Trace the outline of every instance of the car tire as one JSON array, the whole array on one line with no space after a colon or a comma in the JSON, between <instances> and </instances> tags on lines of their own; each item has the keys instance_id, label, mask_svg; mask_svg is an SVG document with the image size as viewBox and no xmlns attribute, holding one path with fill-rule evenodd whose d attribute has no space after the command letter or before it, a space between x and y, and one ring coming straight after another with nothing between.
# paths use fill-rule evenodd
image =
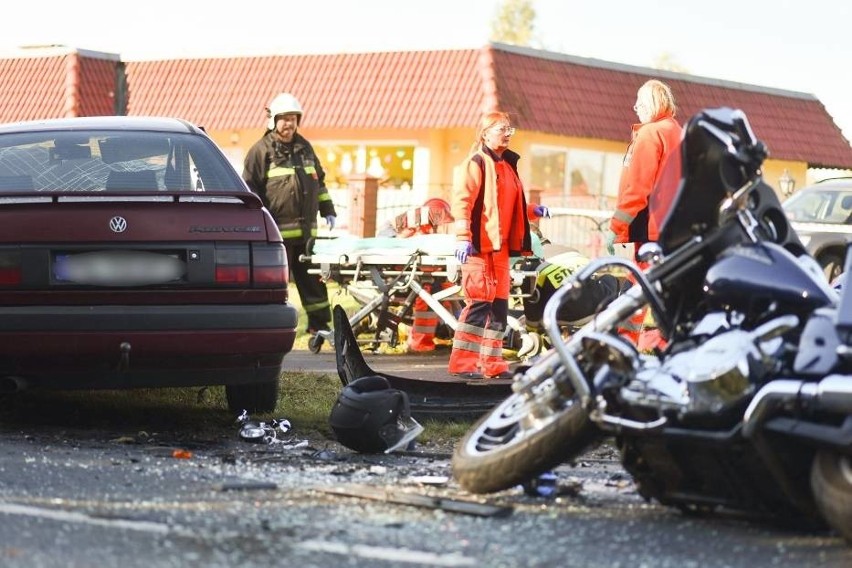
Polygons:
<instances>
[{"instance_id":1,"label":"car tire","mask_svg":"<svg viewBox=\"0 0 852 568\"><path fill-rule=\"evenodd\" d=\"M273 412L276 408L279 396L279 384L278 380L257 383L233 385L226 385L225 390L228 407L231 412L239 413L244 410L251 414Z\"/></svg>"}]
</instances>

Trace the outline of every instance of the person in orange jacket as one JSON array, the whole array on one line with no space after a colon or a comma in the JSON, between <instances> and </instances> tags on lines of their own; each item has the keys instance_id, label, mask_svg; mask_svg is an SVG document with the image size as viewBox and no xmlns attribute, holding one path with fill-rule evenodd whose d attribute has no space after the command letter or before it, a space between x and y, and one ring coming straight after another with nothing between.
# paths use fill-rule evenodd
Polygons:
<instances>
[{"instance_id":1,"label":"person in orange jacket","mask_svg":"<svg viewBox=\"0 0 852 568\"><path fill-rule=\"evenodd\" d=\"M445 233L453 220L449 203L443 199L435 197L425 201L422 206L412 208L391 219L376 235L383 236L406 238L418 235ZM412 328L406 340L407 351L421 353L435 351L436 330L440 322L439 315L418 295L414 301L412 312ZM428 294L451 286L446 278L424 279L420 284ZM451 302L442 302L445 308L452 310Z\"/></svg>"},{"instance_id":2,"label":"person in orange jacket","mask_svg":"<svg viewBox=\"0 0 852 568\"><path fill-rule=\"evenodd\" d=\"M659 80L652 79L645 82L638 90L634 109L640 122L632 126L632 137L624 158L615 211L605 235L608 254L615 254L614 243L632 243L634 247L634 258L643 243L657 241L659 228L649 214L649 200L669 155L679 147L683 127L675 120L676 104L670 87ZM646 313L640 310L620 332L638 345ZM640 268L645 267L637 258Z\"/></svg>"},{"instance_id":3,"label":"person in orange jacket","mask_svg":"<svg viewBox=\"0 0 852 568\"><path fill-rule=\"evenodd\" d=\"M515 131L506 112L494 111L484 114L480 119L475 142L470 153L455 170L451 205L457 242L456 257L461 264L462 287L465 301L454 335L448 369L451 374L470 379L508 377L508 364L502 357L503 336L507 327L510 286L510 256L532 255L532 239L529 221L551 216L548 208L537 204L527 204L522 184L517 171L518 154L507 148Z\"/></svg>"}]
</instances>

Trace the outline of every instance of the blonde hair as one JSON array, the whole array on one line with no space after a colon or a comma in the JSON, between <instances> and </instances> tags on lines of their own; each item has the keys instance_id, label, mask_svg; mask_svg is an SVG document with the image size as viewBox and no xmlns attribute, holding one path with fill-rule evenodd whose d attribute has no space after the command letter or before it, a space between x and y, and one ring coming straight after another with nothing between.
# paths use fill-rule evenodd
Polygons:
<instances>
[{"instance_id":1,"label":"blonde hair","mask_svg":"<svg viewBox=\"0 0 852 568\"><path fill-rule=\"evenodd\" d=\"M482 114L480 118L476 135L476 139L471 148L471 152L475 152L479 149L483 142L486 131L498 123L505 122L511 124L509 114L501 111L491 111Z\"/></svg>"},{"instance_id":2,"label":"blonde hair","mask_svg":"<svg viewBox=\"0 0 852 568\"><path fill-rule=\"evenodd\" d=\"M673 118L676 113L676 105L674 97L669 86L661 81L654 79L646 81L637 92L637 100L644 104L646 108L652 111L653 119L665 114L670 114Z\"/></svg>"}]
</instances>

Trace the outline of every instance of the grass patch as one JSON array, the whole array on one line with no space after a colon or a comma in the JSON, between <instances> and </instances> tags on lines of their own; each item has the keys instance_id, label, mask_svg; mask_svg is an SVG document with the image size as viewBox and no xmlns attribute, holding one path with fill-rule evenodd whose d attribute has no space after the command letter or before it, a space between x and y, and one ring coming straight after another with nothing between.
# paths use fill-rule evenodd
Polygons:
<instances>
[{"instance_id":1,"label":"grass patch","mask_svg":"<svg viewBox=\"0 0 852 568\"><path fill-rule=\"evenodd\" d=\"M0 397L0 424L5 428L36 428L46 426L123 432L129 435L143 431L150 433L169 431L178 435L211 438L236 433L236 414L228 410L223 387L188 387L122 390L70 391L29 391ZM318 436L332 440L334 436L328 421L331 410L341 391L341 383L336 375L286 372L281 375L281 392L275 412L251 416L256 419L286 418L293 424L293 435ZM423 424L425 429L417 441L424 443L452 444L460 438L473 422L467 421L429 421Z\"/></svg>"},{"instance_id":2,"label":"grass patch","mask_svg":"<svg viewBox=\"0 0 852 568\"><path fill-rule=\"evenodd\" d=\"M328 421L331 410L338 397L341 390L341 382L338 377L324 374L314 374L283 372L281 380L281 394L276 411L280 416L289 419L295 428L312 430L320 432L331 438L332 434Z\"/></svg>"}]
</instances>

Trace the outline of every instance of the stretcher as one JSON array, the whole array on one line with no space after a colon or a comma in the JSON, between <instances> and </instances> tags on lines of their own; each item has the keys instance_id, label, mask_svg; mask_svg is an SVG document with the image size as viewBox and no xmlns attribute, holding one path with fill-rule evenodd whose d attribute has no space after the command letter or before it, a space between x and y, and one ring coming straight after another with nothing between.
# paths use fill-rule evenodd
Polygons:
<instances>
[{"instance_id":1,"label":"stretcher","mask_svg":"<svg viewBox=\"0 0 852 568\"><path fill-rule=\"evenodd\" d=\"M382 342L396 348L400 338L400 324L412 325L414 300L421 298L439 318L439 328L436 336L440 338L442 325L449 339L455 331L463 301L460 279L460 265L455 257L455 236L443 234L426 234L407 238L377 237L364 238L344 237L317 240L310 255L303 256L300 260L312 265L307 272L319 275L325 281L333 281L358 302L361 308L349 317L349 323L362 343L369 344L371 349L377 349ZM517 336L526 333L523 321L516 316L511 303L520 303L534 291L537 260L513 259L511 271L512 287L507 343L518 344ZM334 345L333 331L320 331L309 340L309 349L317 354L325 340ZM533 255L544 254L540 241L534 237Z\"/></svg>"}]
</instances>

